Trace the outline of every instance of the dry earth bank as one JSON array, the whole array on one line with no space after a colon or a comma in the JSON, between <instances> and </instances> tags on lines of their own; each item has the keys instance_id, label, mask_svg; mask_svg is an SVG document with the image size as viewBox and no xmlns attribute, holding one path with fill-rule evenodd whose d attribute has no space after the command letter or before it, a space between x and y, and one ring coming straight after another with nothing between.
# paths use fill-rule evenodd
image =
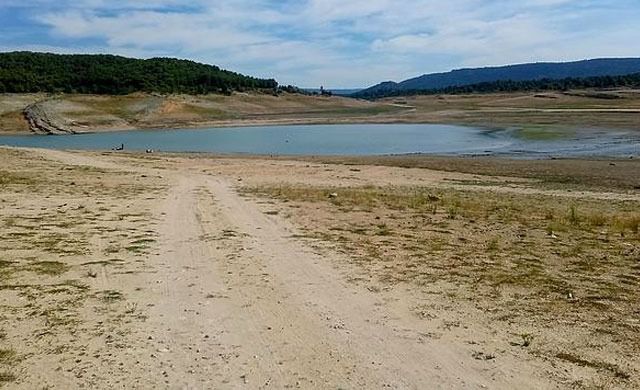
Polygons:
<instances>
[{"instance_id":1,"label":"dry earth bank","mask_svg":"<svg viewBox=\"0 0 640 390\"><path fill-rule=\"evenodd\" d=\"M10 94L0 95L0 133L19 133L28 131L29 127L25 117L25 111L32 117L41 120L33 131L41 133L70 133L149 128L170 128L288 124L330 123L385 121L388 116L408 109L392 105L338 97L307 96L294 94L284 94L277 96L253 93L235 93L229 96L221 95L204 95L200 96L176 95L135 94L123 96L85 95L18 95Z\"/></svg>"},{"instance_id":2,"label":"dry earth bank","mask_svg":"<svg viewBox=\"0 0 640 390\"><path fill-rule=\"evenodd\" d=\"M204 96L139 94L121 96L18 94L0 95L0 133L28 133L29 125L25 118L25 108L33 116L43 119L44 123L36 132L82 132L150 128L169 128L290 124L387 123L442 123L476 125L486 127L521 127L523 137L549 137L548 130L586 128L639 129L640 125L640 92L633 90L616 91L571 91L563 93L521 93L474 95L446 95L391 98L373 102L337 97L306 96L294 94L283 94L278 97L254 93L235 93L229 96L209 95Z\"/></svg>"}]
</instances>

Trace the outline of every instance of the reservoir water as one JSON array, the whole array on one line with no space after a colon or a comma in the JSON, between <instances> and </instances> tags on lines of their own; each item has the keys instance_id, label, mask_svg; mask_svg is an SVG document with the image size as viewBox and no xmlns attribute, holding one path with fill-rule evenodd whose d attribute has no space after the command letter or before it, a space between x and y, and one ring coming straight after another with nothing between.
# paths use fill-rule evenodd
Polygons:
<instances>
[{"instance_id":1,"label":"reservoir water","mask_svg":"<svg viewBox=\"0 0 640 390\"><path fill-rule=\"evenodd\" d=\"M326 155L374 155L419 153L449 155L482 155L515 156L529 158L546 157L613 156L621 157L636 156L640 155L640 130L578 130L550 132L550 130L527 132L517 129L487 129L474 127L427 124L387 124L367 125L323 125L240 127L228 128L143 130L48 136L26 135L22 136L0 136L0 145L65 149L108 150L124 144L126 150L150 150L174 152L208 152L229 154Z\"/></svg>"}]
</instances>

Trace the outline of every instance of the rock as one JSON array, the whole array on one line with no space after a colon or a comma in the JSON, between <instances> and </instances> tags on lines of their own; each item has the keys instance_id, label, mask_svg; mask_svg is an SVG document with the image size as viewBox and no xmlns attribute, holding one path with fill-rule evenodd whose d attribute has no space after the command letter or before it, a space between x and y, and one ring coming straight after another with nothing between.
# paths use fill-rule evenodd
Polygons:
<instances>
[{"instance_id":1,"label":"rock","mask_svg":"<svg viewBox=\"0 0 640 390\"><path fill-rule=\"evenodd\" d=\"M34 133L43 134L74 134L75 132L69 128L63 126L54 122L48 115L46 111L39 102L26 107L23 112L26 120L28 121L30 128Z\"/></svg>"},{"instance_id":2,"label":"rock","mask_svg":"<svg viewBox=\"0 0 640 390\"><path fill-rule=\"evenodd\" d=\"M334 199L338 197L338 194L336 193L332 193L327 196L331 199Z\"/></svg>"}]
</instances>

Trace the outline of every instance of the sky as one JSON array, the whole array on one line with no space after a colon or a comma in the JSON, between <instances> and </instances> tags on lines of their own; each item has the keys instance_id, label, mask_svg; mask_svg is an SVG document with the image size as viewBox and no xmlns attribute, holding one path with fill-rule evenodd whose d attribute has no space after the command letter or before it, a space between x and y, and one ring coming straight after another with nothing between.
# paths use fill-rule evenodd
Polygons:
<instances>
[{"instance_id":1,"label":"sky","mask_svg":"<svg viewBox=\"0 0 640 390\"><path fill-rule=\"evenodd\" d=\"M424 74L460 68L543 61L563 61L607 57L640 57L640 0L276 0L153 0L0 0L0 51L27 50L63 53L107 53L143 58L162 56L190 59L258 77L274 78L282 84L292 84L302 87L351 88L365 87L387 80L399 81Z\"/></svg>"}]
</instances>

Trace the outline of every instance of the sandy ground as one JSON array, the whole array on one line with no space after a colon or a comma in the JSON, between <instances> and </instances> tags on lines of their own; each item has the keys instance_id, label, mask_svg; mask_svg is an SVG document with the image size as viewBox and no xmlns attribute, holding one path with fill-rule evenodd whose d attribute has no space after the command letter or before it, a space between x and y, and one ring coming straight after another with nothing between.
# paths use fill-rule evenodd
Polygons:
<instances>
[{"instance_id":1,"label":"sandy ground","mask_svg":"<svg viewBox=\"0 0 640 390\"><path fill-rule=\"evenodd\" d=\"M640 322L633 285L637 287L639 252L637 230L607 241L611 251L632 267L614 269L633 278L631 290L619 290L615 310L582 306L580 292L542 297L511 290L488 296L481 282L471 286L443 275L426 281L395 266L393 260L412 267L397 248L412 231L406 226L403 235L347 233L340 239L329 236L337 228L370 220L381 230L380 217L395 231L408 222L425 232L434 227L407 210L389 208L353 209L327 201L326 191L338 191L339 200L351 189L394 191L399 188L426 188L444 198L450 190L485 194L489 186L493 197L522 197L592 202L626 213L636 211L640 196L637 192L571 191L541 186L531 179L376 166L358 166L295 161L5 149L0 149L1 236L0 260L0 341L0 381L8 388L380 388L403 389L446 388L478 389L603 388L638 388L640 365L636 336ZM451 218L451 209L433 213L460 226L437 225L439 230L458 229L469 239L469 248L451 247L443 259L453 256L480 257L467 217ZM530 298L560 306L540 317L523 309ZM298 187L324 191L318 198L307 192L302 199L277 195ZM608 334L593 315L597 308L607 317ZM570 230L558 231L560 239L582 239ZM372 245L384 249L384 255L362 255ZM458 266L452 263L438 271L454 275ZM532 228L532 235L546 242L554 241ZM563 267L560 278L578 271ZM514 233L505 223L505 238ZM361 237L381 242L360 242ZM327 232L322 238L310 233Z\"/></svg>"}]
</instances>

